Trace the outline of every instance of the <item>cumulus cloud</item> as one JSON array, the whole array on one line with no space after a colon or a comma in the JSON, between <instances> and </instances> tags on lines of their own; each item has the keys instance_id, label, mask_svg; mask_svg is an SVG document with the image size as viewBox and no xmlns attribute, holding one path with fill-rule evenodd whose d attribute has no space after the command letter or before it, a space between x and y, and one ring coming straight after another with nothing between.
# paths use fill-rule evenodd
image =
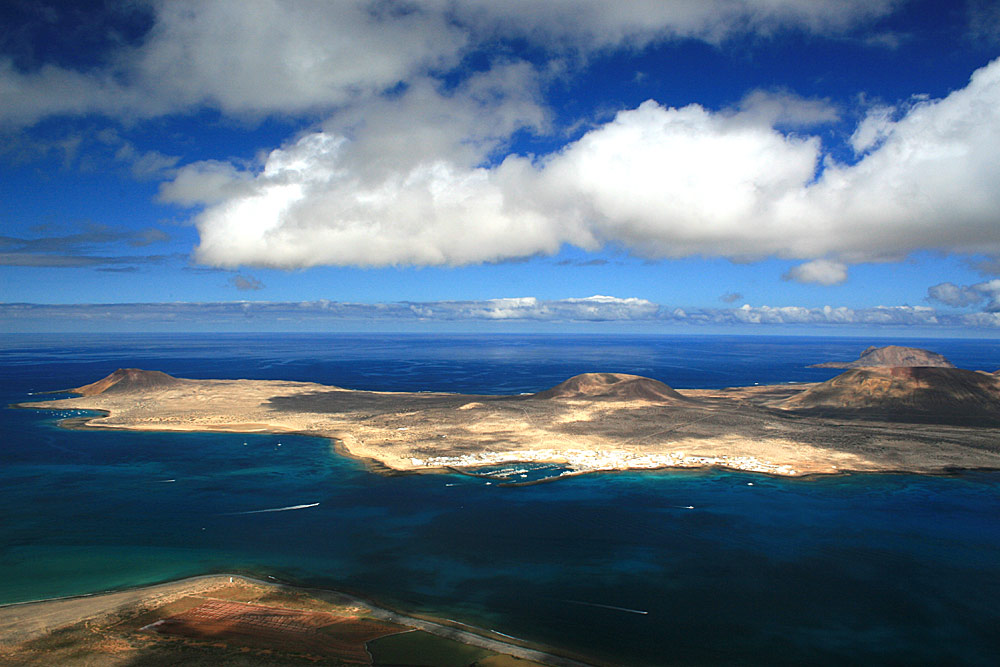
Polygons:
<instances>
[{"instance_id":1,"label":"cumulus cloud","mask_svg":"<svg viewBox=\"0 0 1000 667\"><path fill-rule=\"evenodd\" d=\"M963 307L985 303L985 310L991 313L1000 312L1000 278L971 285L962 286L949 282L941 283L928 288L928 300L938 302L953 307Z\"/></svg>"},{"instance_id":2,"label":"cumulus cloud","mask_svg":"<svg viewBox=\"0 0 1000 667\"><path fill-rule=\"evenodd\" d=\"M636 109L620 112L611 122L593 130L543 163L536 174L540 205L550 219L572 219L586 234L567 241L583 247L593 246L594 240L621 243L640 255L650 257L680 257L693 255L736 256L764 256L780 245L787 230L766 222L767 207L813 178L819 151L819 139L788 136L741 114L714 113L698 105L669 109L649 100Z\"/></svg>"},{"instance_id":3,"label":"cumulus cloud","mask_svg":"<svg viewBox=\"0 0 1000 667\"><path fill-rule=\"evenodd\" d=\"M348 149L345 138L321 133L307 135L291 146L271 152L261 172L250 177L242 173L222 186L228 188L244 187L241 194L206 209L197 219L201 239L195 255L198 261L218 266L254 265L293 268L326 264L363 266L469 264L557 252L566 234L541 216L505 195L505 187L524 167L519 159L494 169L469 169L444 159L417 164L405 171L390 171L377 177L344 170ZM177 201L192 194L170 186L161 194L166 201ZM203 166L197 164L181 172L196 183Z\"/></svg>"},{"instance_id":4,"label":"cumulus cloud","mask_svg":"<svg viewBox=\"0 0 1000 667\"><path fill-rule=\"evenodd\" d=\"M216 163L183 167L177 180L164 186L161 195L167 201L190 203L200 195L208 208L196 218L201 237L197 260L218 266L261 265L288 268L326 264L377 266L400 264L456 265L554 253L566 242L590 250L608 242L622 243L644 257L679 257L689 255L764 256L787 239L788 229L775 225L754 225L764 198L778 199L814 177L819 140L791 137L751 121L739 113L714 114L699 106L672 109L648 102L594 130L556 154L537 162L511 155L494 167L471 167L466 144L453 135L436 159L393 161L394 149L385 161L357 168L353 155L384 143L382 136L362 133L354 140L333 132L312 133L270 154L257 172L230 170L228 179ZM239 193L228 198L205 190L205 173L219 179L219 187ZM465 106L478 117L477 106L460 98L449 98L457 109Z\"/></svg>"},{"instance_id":5,"label":"cumulus cloud","mask_svg":"<svg viewBox=\"0 0 1000 667\"><path fill-rule=\"evenodd\" d=\"M484 164L484 157L503 148L503 131L490 133L489 128L540 127L545 117L529 96L492 117L471 86L452 93L416 87L412 104L428 121L411 137L395 123L331 127L302 137L272 153L254 170L216 163L189 164L161 191L164 200L206 206L196 220L201 236L196 259L217 266L257 265L290 268L318 265L458 265L553 254L567 243L590 251L610 243L645 258L715 256L747 261L772 256L809 260L788 274L792 280L833 285L846 280L846 265L859 262L897 260L914 251L933 249L963 253L1000 253L1000 230L994 220L1000 205L1000 161L1000 60L975 72L967 86L940 100L908 101L898 119L856 134L855 145L865 153L855 164L838 163L823 151L820 136L780 131L773 126L782 116L760 111L761 103L716 112L697 105L670 109L650 100L595 128L557 152L541 157L511 155ZM489 84L504 89L504 76L519 82L525 75L514 68ZM411 140L428 151L406 151ZM368 160L384 148L384 158ZM825 117L816 106L814 120Z\"/></svg>"},{"instance_id":6,"label":"cumulus cloud","mask_svg":"<svg viewBox=\"0 0 1000 667\"><path fill-rule=\"evenodd\" d=\"M817 259L792 268L787 273L783 275L783 279L806 284L833 285L844 283L847 279L847 267L844 263L823 259Z\"/></svg>"},{"instance_id":7,"label":"cumulus cloud","mask_svg":"<svg viewBox=\"0 0 1000 667\"><path fill-rule=\"evenodd\" d=\"M328 264L371 266L464 264L504 260L557 251L568 233L553 225L514 194L531 162L514 156L495 168L477 166L502 146L512 132L520 128L542 128L547 118L538 103L534 71L512 62L471 78L446 93L428 81L415 85L391 101L377 100L331 119L322 131L308 133L289 145L269 153L257 170L245 170L216 161L194 163L181 168L174 180L161 186L160 197L163 201L187 205L200 203L208 207L197 218L201 241L195 253L198 261L218 266L258 265L291 268ZM497 96L506 100L501 106L490 101Z\"/></svg>"},{"instance_id":8,"label":"cumulus cloud","mask_svg":"<svg viewBox=\"0 0 1000 667\"><path fill-rule=\"evenodd\" d=\"M49 64L32 71L20 71L9 58L0 61L0 95L5 101L2 117L10 122L29 123L50 114L100 113L115 116L148 117L207 105L233 114L262 114L327 109L366 94L381 92L425 70L455 66L469 37L441 11L425 11L416 6L397 10L388 4L354 0L327 3L278 0L251 0L235 3L224 0L172 0L154 2L155 22L140 45L117 51L108 67L81 72Z\"/></svg>"},{"instance_id":9,"label":"cumulus cloud","mask_svg":"<svg viewBox=\"0 0 1000 667\"><path fill-rule=\"evenodd\" d=\"M948 282L928 287L928 299L934 301L953 307L965 307L982 301L984 295L970 286L961 286Z\"/></svg>"},{"instance_id":10,"label":"cumulus cloud","mask_svg":"<svg viewBox=\"0 0 1000 667\"><path fill-rule=\"evenodd\" d=\"M797 198L784 203L783 214L803 217L828 232L827 252L837 252L843 257L891 259L915 250L936 248L959 252L994 252L1000 245L1000 235L992 213L1000 203L1000 191L993 186L1000 178L1000 164L994 158L1000 144L1000 61L994 61L973 74L968 85L940 100L928 100L910 105L905 114L891 125L883 142L854 165L835 164L825 169L820 180ZM813 245L807 242L799 246L806 251Z\"/></svg>"},{"instance_id":11,"label":"cumulus cloud","mask_svg":"<svg viewBox=\"0 0 1000 667\"><path fill-rule=\"evenodd\" d=\"M253 115L326 111L387 91L431 72L448 72L479 44L502 39L528 39L549 52L586 54L594 50L620 47L637 48L658 39L682 37L716 42L736 34L769 34L782 29L802 29L822 34L837 34L890 12L896 0L771 0L753 5L727 0L680 2L642 0L613 4L600 0L565 0L496 2L492 0L399 2L340 0L336 2L303 2L295 0L152 0L151 28L124 47L112 40L100 66L76 69L52 63L17 62L11 57L0 58L0 123L29 124L50 115L99 113L123 118L149 117L207 106L229 114Z\"/></svg>"},{"instance_id":12,"label":"cumulus cloud","mask_svg":"<svg viewBox=\"0 0 1000 667\"><path fill-rule=\"evenodd\" d=\"M567 243L590 251L609 244L650 259L709 255L747 261L772 256L806 261L788 276L821 284L841 283L851 262L895 260L919 249L1000 254L1000 235L993 215L1000 204L1000 161L1000 60L978 70L966 87L940 99L873 108L850 138L857 162L840 163L825 150L816 126L839 118L831 104L781 91L753 91L731 109L711 110L696 104L674 109L651 100L621 113L556 152L542 156L507 154L507 143L518 130L543 131L549 122L540 95L545 75L523 62L496 62L472 77L459 65L484 44L520 37L552 59L685 37L719 43L733 36L793 29L838 35L893 11L896 0L771 0L761 3L572 0L387 3L358 0L331 3L282 0L163 0L151 3L151 28L84 69L0 59L0 123L29 124L51 115L96 113L121 118L149 117L210 107L234 115L296 114L328 119L313 132L296 137L252 166L207 160L175 169L175 158L123 144L117 154L138 175L177 174L160 189L163 201L202 208L196 219L201 237L195 259L213 266L458 265L554 254Z\"/></svg>"}]
</instances>

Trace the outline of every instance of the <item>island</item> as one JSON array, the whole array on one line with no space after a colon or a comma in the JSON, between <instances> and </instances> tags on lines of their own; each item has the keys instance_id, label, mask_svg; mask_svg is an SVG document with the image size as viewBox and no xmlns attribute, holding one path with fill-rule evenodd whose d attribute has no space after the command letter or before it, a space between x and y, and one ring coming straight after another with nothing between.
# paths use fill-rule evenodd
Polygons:
<instances>
[{"instance_id":1,"label":"island","mask_svg":"<svg viewBox=\"0 0 1000 667\"><path fill-rule=\"evenodd\" d=\"M98 415L64 421L69 427L171 431L219 431L249 433L297 433L329 438L342 453L362 459L381 472L453 471L496 475L508 483L520 483L528 466L554 465L550 479L598 471L714 467L784 476L887 471L942 473L965 469L1000 469L1000 378L992 374L947 366L869 366L853 368L823 383L678 390L652 378L616 373L585 373L539 393L511 396L365 391L301 382L262 380L199 380L178 378L156 371L123 368L96 382L71 390L77 397L20 404L32 408L97 411Z\"/></svg>"},{"instance_id":2,"label":"island","mask_svg":"<svg viewBox=\"0 0 1000 667\"><path fill-rule=\"evenodd\" d=\"M891 345L881 347L871 346L865 349L856 360L848 362L837 361L814 364L812 368L825 368L842 369L876 367L935 367L954 368L953 364L941 354L919 348Z\"/></svg>"},{"instance_id":3,"label":"island","mask_svg":"<svg viewBox=\"0 0 1000 667\"><path fill-rule=\"evenodd\" d=\"M1000 375L960 369L902 348L888 351L867 350L857 364L825 382L711 389L677 389L655 379L619 373L586 373L534 394L497 396L431 392L377 392L289 381L183 379L156 370L120 369L95 382L66 391L76 396L18 404L22 408L90 412L60 420L68 428L294 434L326 437L342 453L365 461L375 472L390 474L454 472L488 478L484 483L510 487L600 471L717 467L783 477L882 471L939 474L975 469L1000 469ZM134 590L0 606L0 662L29 665L77 662L91 664L371 664L473 664L483 667L585 664L586 660L485 628L475 628L455 621L405 615L339 592L307 589L233 573L208 575ZM530 474L533 467L549 471L540 477Z\"/></svg>"}]
</instances>

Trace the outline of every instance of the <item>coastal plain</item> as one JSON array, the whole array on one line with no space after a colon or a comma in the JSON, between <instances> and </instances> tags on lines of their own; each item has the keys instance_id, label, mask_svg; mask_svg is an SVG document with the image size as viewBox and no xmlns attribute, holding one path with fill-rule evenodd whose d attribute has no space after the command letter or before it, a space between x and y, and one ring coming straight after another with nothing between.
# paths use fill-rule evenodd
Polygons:
<instances>
[{"instance_id":1,"label":"coastal plain","mask_svg":"<svg viewBox=\"0 0 1000 667\"><path fill-rule=\"evenodd\" d=\"M677 390L650 378L614 373L587 373L535 394L509 396L359 391L312 383L256 380L197 380L176 378L154 371L120 369L103 380L73 390L79 397L21 404L29 408L100 411L103 415L73 420L66 425L131 430L299 433L330 438L346 453L393 471L429 471L517 463L552 463L564 466L564 475L606 470L707 467L714 466L786 476L883 471L941 473L962 469L1000 469L1000 383L995 376L952 368L871 368L850 370L828 382L719 389Z\"/></svg>"}]
</instances>

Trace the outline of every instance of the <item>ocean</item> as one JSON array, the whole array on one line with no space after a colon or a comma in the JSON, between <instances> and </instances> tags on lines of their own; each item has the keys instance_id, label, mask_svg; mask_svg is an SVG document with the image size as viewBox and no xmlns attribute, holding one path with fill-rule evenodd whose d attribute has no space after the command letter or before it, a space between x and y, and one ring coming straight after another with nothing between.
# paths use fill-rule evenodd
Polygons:
<instances>
[{"instance_id":1,"label":"ocean","mask_svg":"<svg viewBox=\"0 0 1000 667\"><path fill-rule=\"evenodd\" d=\"M0 425L0 603L91 593L213 572L241 572L301 584L345 590L399 610L442 617L494 630L579 656L626 665L712 664L995 664L1000 647L1000 472L968 472L947 476L853 475L788 480L719 470L591 474L540 485L506 488L461 475L380 475L339 454L323 439L281 435L121 433L65 430L56 421L74 415L2 408ZM153 369L184 377L306 380L359 389L517 394L547 388L579 372L606 371L648 375L679 389L825 380L838 371L805 368L813 362L854 359L867 345L900 341L777 337L629 336L202 335L0 336L0 400L5 404L32 400L32 393L83 385L122 367ZM941 352L960 367L993 371L1000 366L1000 341L924 340L901 343Z\"/></svg>"}]
</instances>

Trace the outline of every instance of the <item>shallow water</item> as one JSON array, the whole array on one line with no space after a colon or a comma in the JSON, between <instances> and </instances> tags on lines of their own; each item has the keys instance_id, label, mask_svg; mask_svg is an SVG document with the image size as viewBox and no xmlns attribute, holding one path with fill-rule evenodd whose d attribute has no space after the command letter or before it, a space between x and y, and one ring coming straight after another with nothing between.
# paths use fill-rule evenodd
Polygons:
<instances>
[{"instance_id":1,"label":"shallow water","mask_svg":"<svg viewBox=\"0 0 1000 667\"><path fill-rule=\"evenodd\" d=\"M411 611L434 614L595 657L628 664L989 663L1000 651L1000 473L969 473L951 477L857 475L792 481L722 471L674 471L588 475L540 485L509 488L461 475L378 476L335 452L326 440L282 435L116 433L59 429L52 412L2 409L0 420L0 603L91 592L216 571L240 571L351 591ZM27 393L89 383L122 365L152 368L190 377L245 377L311 380L355 388L517 393L549 387L577 372L600 369L648 375L682 388L829 378L835 371L802 368L813 361L854 357L869 342L804 339L643 338L266 336L162 338L125 338L0 338L3 402L28 400ZM1000 366L1000 345L992 342L938 341L924 344L968 368Z\"/></svg>"}]
</instances>

